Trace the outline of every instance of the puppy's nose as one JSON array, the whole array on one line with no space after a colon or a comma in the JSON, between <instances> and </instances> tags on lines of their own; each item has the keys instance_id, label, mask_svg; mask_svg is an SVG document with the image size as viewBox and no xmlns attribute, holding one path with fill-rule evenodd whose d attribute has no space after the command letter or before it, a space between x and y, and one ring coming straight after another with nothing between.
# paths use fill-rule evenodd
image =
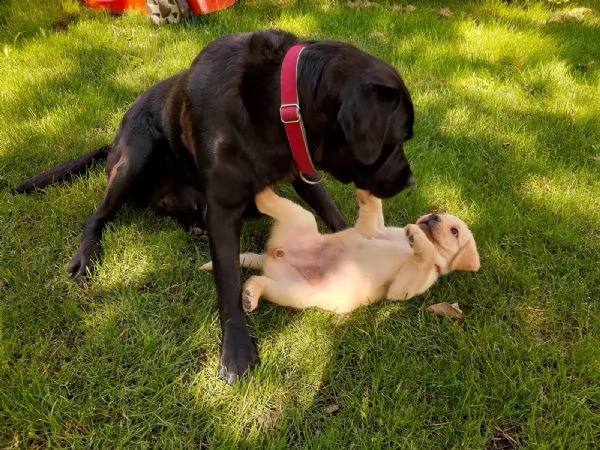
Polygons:
<instances>
[{"instance_id":1,"label":"puppy's nose","mask_svg":"<svg viewBox=\"0 0 600 450\"><path fill-rule=\"evenodd\" d=\"M431 213L428 218L428 222L434 221L435 222L440 222L440 218L438 214L434 213Z\"/></svg>"}]
</instances>

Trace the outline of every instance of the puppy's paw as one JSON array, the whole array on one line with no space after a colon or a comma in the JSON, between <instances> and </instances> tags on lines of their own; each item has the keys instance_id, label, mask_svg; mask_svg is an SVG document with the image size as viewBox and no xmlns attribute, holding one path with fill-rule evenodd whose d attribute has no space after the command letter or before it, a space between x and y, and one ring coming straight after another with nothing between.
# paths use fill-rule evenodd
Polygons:
<instances>
[{"instance_id":1,"label":"puppy's paw","mask_svg":"<svg viewBox=\"0 0 600 450\"><path fill-rule=\"evenodd\" d=\"M406 225L404 230L408 241L410 244L411 246L411 248L414 241L414 226L411 224L407 225Z\"/></svg>"},{"instance_id":2,"label":"puppy's paw","mask_svg":"<svg viewBox=\"0 0 600 450\"><path fill-rule=\"evenodd\" d=\"M212 271L213 269L213 265L212 261L208 261L210 262L203 264L200 268L203 270L208 271Z\"/></svg>"},{"instance_id":3,"label":"puppy's paw","mask_svg":"<svg viewBox=\"0 0 600 450\"><path fill-rule=\"evenodd\" d=\"M417 224L410 224L405 227L405 233L407 237L408 241L410 245L413 249L419 248L424 241L427 241L427 237Z\"/></svg>"},{"instance_id":4,"label":"puppy's paw","mask_svg":"<svg viewBox=\"0 0 600 450\"><path fill-rule=\"evenodd\" d=\"M249 312L253 311L257 308L260 295L260 286L251 277L244 285L242 291L242 304L244 311Z\"/></svg>"}]
</instances>

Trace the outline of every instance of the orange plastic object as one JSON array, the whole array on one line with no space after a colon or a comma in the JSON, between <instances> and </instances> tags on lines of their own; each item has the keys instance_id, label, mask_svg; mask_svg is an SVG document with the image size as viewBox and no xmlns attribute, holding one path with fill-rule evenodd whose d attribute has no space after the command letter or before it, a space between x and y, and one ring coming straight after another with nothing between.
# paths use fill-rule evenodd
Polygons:
<instances>
[{"instance_id":1,"label":"orange plastic object","mask_svg":"<svg viewBox=\"0 0 600 450\"><path fill-rule=\"evenodd\" d=\"M146 0L86 0L87 5L93 8L103 8L107 9L116 14L121 13L128 9L133 9L140 10L144 12L146 11Z\"/></svg>"},{"instance_id":2,"label":"orange plastic object","mask_svg":"<svg viewBox=\"0 0 600 450\"><path fill-rule=\"evenodd\" d=\"M121 13L128 9L140 10L146 13L146 0L86 0L86 4L93 8L104 8L109 10L114 13ZM202 14L206 14L224 9L235 4L237 0L187 0L188 5L192 13L197 15Z\"/></svg>"},{"instance_id":3,"label":"orange plastic object","mask_svg":"<svg viewBox=\"0 0 600 450\"><path fill-rule=\"evenodd\" d=\"M193 14L206 14L224 9L231 6L236 3L236 0L187 0L189 7Z\"/></svg>"}]
</instances>

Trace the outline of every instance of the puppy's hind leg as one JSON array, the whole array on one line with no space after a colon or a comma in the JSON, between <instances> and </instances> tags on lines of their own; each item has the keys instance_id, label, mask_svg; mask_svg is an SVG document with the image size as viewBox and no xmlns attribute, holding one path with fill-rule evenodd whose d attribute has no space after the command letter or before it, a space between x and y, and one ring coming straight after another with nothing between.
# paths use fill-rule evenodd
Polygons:
<instances>
[{"instance_id":1,"label":"puppy's hind leg","mask_svg":"<svg viewBox=\"0 0 600 450\"><path fill-rule=\"evenodd\" d=\"M359 205L359 215L355 225L355 229L364 236L372 238L377 236L383 232L384 228L384 221L382 200L374 196L368 192L360 189L356 189L356 194Z\"/></svg>"},{"instance_id":2,"label":"puppy's hind leg","mask_svg":"<svg viewBox=\"0 0 600 450\"><path fill-rule=\"evenodd\" d=\"M244 267L258 270L262 268L266 259L266 255L262 254L250 253L244 253L240 255L240 267ZM213 269L213 265L212 261L210 261L201 266L201 270L212 271Z\"/></svg>"},{"instance_id":3,"label":"puppy's hind leg","mask_svg":"<svg viewBox=\"0 0 600 450\"><path fill-rule=\"evenodd\" d=\"M85 221L80 246L73 256L67 268L68 272L71 277L85 276L93 270L93 260L100 255L100 242L105 225L113 219L117 211L127 200L144 167L152 147L152 141L147 138L133 140L135 145L122 142L126 139L121 139L116 143L118 159L110 169L107 186L104 197L100 205L92 215Z\"/></svg>"},{"instance_id":4,"label":"puppy's hind leg","mask_svg":"<svg viewBox=\"0 0 600 450\"><path fill-rule=\"evenodd\" d=\"M264 284L270 280L264 276L251 276L242 287L242 304L244 311L248 312L253 311L257 307L264 288Z\"/></svg>"},{"instance_id":5,"label":"puppy's hind leg","mask_svg":"<svg viewBox=\"0 0 600 450\"><path fill-rule=\"evenodd\" d=\"M302 230L303 234L309 232L318 233L318 228L314 215L299 205L289 200L279 196L269 187L258 193L255 197L256 205L259 211L275 219L276 223L272 234L275 234L279 230L285 229L290 232L290 228L298 231Z\"/></svg>"},{"instance_id":6,"label":"puppy's hind leg","mask_svg":"<svg viewBox=\"0 0 600 450\"><path fill-rule=\"evenodd\" d=\"M262 268L266 259L266 255L264 254L248 253L240 254L240 266L247 268L256 269L258 270Z\"/></svg>"},{"instance_id":7,"label":"puppy's hind leg","mask_svg":"<svg viewBox=\"0 0 600 450\"><path fill-rule=\"evenodd\" d=\"M244 310L248 312L254 310L258 305L259 299L263 297L272 303L283 306L298 309L302 309L314 306L307 301L310 297L301 284L290 283L290 280L281 280L270 278L266 276L252 276L245 283L242 290L242 302Z\"/></svg>"}]
</instances>

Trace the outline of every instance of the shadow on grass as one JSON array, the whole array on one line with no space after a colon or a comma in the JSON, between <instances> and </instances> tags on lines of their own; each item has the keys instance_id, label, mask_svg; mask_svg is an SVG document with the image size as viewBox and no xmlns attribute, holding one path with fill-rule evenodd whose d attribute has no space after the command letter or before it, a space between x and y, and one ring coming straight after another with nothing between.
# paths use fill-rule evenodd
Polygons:
<instances>
[{"instance_id":1,"label":"shadow on grass","mask_svg":"<svg viewBox=\"0 0 600 450\"><path fill-rule=\"evenodd\" d=\"M13 0L3 0L0 4L0 44L7 45L17 45L22 46L38 38L46 32L61 31L67 29L69 24L78 20L78 15L75 11L71 12L65 10L59 2L36 2L34 8L31 8L33 1Z\"/></svg>"}]
</instances>

